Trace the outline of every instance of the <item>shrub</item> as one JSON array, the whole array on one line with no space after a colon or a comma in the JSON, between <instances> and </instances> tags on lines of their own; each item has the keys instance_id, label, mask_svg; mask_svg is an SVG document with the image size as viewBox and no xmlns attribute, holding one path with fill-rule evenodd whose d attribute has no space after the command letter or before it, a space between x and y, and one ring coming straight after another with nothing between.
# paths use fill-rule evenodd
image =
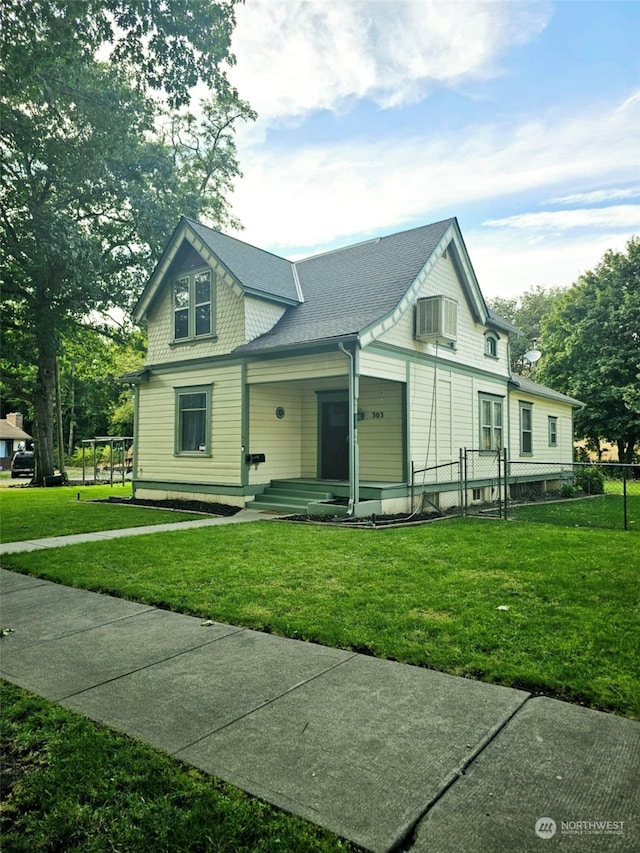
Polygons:
<instances>
[{"instance_id":1,"label":"shrub","mask_svg":"<svg viewBox=\"0 0 640 853\"><path fill-rule=\"evenodd\" d=\"M565 498L572 498L575 494L575 489L572 485L568 483L564 483L561 488L561 496Z\"/></svg>"},{"instance_id":2,"label":"shrub","mask_svg":"<svg viewBox=\"0 0 640 853\"><path fill-rule=\"evenodd\" d=\"M601 471L595 467L586 467L581 469L576 473L575 482L577 487L587 494L604 494L604 477Z\"/></svg>"}]
</instances>

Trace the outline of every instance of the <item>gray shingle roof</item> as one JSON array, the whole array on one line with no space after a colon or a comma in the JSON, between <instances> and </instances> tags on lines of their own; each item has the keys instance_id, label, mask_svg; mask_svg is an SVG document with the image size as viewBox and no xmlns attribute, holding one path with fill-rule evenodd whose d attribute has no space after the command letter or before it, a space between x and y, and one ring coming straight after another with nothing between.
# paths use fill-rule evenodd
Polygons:
<instances>
[{"instance_id":1,"label":"gray shingle roof","mask_svg":"<svg viewBox=\"0 0 640 853\"><path fill-rule=\"evenodd\" d=\"M184 219L205 244L220 260L247 291L261 293L296 302L301 301L296 285L292 262L200 224L184 217Z\"/></svg>"},{"instance_id":2,"label":"gray shingle roof","mask_svg":"<svg viewBox=\"0 0 640 853\"><path fill-rule=\"evenodd\" d=\"M527 377L517 374L511 376L511 383L525 393L538 396L542 396L560 402L569 403L576 407L584 407L585 404L581 401L554 390L538 383Z\"/></svg>"},{"instance_id":3,"label":"gray shingle roof","mask_svg":"<svg viewBox=\"0 0 640 853\"><path fill-rule=\"evenodd\" d=\"M295 264L305 302L289 309L271 332L239 348L242 351L253 351L342 337L358 333L394 310L408 290L454 220L448 220L375 239L297 261Z\"/></svg>"}]
</instances>

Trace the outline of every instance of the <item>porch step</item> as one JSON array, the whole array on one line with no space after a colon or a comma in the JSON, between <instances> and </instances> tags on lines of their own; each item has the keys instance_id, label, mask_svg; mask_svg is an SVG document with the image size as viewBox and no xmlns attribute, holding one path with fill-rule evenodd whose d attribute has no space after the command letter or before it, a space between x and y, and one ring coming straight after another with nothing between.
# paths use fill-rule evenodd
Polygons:
<instances>
[{"instance_id":1,"label":"porch step","mask_svg":"<svg viewBox=\"0 0 640 853\"><path fill-rule=\"evenodd\" d=\"M308 484L298 484L285 481L273 481L262 494L257 495L251 506L257 510L272 510L292 514L306 514L309 503L333 499L333 494L324 490L309 488Z\"/></svg>"}]
</instances>

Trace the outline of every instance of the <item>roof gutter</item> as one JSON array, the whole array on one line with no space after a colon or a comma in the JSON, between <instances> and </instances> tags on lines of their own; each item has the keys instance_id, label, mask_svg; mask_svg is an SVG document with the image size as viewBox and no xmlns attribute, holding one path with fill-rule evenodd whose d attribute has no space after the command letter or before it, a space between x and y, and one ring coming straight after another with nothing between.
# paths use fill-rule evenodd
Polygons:
<instances>
[{"instance_id":1,"label":"roof gutter","mask_svg":"<svg viewBox=\"0 0 640 853\"><path fill-rule=\"evenodd\" d=\"M349 499L347 513L347 517L352 517L359 502L359 468L357 419L359 386L359 378L356 371L356 363L355 354L346 349L343 343L339 341L338 348L349 360L349 434L348 438L349 444Z\"/></svg>"}]
</instances>

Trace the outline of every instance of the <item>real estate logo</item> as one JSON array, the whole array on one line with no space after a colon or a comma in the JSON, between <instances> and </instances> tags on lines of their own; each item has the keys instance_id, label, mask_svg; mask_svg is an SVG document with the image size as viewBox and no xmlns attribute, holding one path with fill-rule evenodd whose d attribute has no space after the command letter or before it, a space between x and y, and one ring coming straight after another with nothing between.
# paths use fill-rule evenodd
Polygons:
<instances>
[{"instance_id":1,"label":"real estate logo","mask_svg":"<svg viewBox=\"0 0 640 853\"><path fill-rule=\"evenodd\" d=\"M546 839L551 838L555 835L557 828L555 821L548 817L540 817L535 824L535 832L538 837Z\"/></svg>"}]
</instances>

